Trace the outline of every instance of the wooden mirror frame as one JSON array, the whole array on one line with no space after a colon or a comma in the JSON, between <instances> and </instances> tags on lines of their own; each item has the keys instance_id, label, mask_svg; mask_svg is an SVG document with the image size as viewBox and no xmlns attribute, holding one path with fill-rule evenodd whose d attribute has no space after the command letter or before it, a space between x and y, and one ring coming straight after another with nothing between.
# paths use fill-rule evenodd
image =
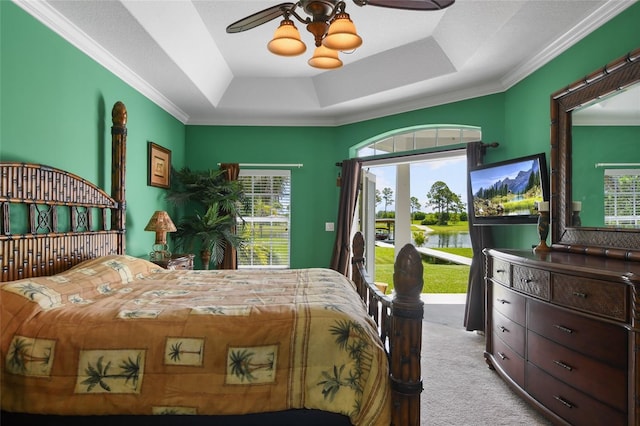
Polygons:
<instances>
[{"instance_id":1,"label":"wooden mirror frame","mask_svg":"<svg viewBox=\"0 0 640 426\"><path fill-rule=\"evenodd\" d=\"M551 156L550 160L551 170L551 227L552 249L636 261L640 261L640 229L596 227L571 227L572 183L572 111L579 107L629 86L640 81L640 48L639 48L585 77L551 95Z\"/></svg>"}]
</instances>

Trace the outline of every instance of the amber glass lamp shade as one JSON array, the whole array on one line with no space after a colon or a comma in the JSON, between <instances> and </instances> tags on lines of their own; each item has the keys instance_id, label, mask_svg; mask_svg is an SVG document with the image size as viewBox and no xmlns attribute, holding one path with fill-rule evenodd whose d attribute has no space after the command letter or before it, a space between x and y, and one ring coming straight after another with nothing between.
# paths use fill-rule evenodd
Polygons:
<instances>
[{"instance_id":1,"label":"amber glass lamp shade","mask_svg":"<svg viewBox=\"0 0 640 426\"><path fill-rule=\"evenodd\" d=\"M306 45L302 41L298 30L292 21L288 19L281 20L281 24L275 32L273 38L267 45L269 51L275 54L283 56L296 56L306 52Z\"/></svg>"},{"instance_id":2,"label":"amber glass lamp shade","mask_svg":"<svg viewBox=\"0 0 640 426\"><path fill-rule=\"evenodd\" d=\"M315 49L313 57L308 61L308 64L316 68L325 69L333 69L341 67L343 63L338 57L338 51L333 50L321 45Z\"/></svg>"},{"instance_id":3,"label":"amber glass lamp shade","mask_svg":"<svg viewBox=\"0 0 640 426\"><path fill-rule=\"evenodd\" d=\"M348 51L356 49L362 45L362 38L357 34L355 26L347 13L343 12L336 15L328 30L327 34L321 43L326 47L338 51Z\"/></svg>"},{"instance_id":4,"label":"amber glass lamp shade","mask_svg":"<svg viewBox=\"0 0 640 426\"><path fill-rule=\"evenodd\" d=\"M175 232L177 229L175 225L166 211L156 211L151 218L145 228L145 231L151 231L155 232L155 242L153 246L153 250L150 254L151 260L163 260L171 257L171 253L168 249L168 246L166 240L166 236L167 232Z\"/></svg>"}]
</instances>

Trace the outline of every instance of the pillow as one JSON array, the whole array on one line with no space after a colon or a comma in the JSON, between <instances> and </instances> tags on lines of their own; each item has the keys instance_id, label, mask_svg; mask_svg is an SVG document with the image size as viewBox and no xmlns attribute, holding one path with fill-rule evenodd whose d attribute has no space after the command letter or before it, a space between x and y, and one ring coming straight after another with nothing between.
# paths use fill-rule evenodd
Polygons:
<instances>
[{"instance_id":1,"label":"pillow","mask_svg":"<svg viewBox=\"0 0 640 426\"><path fill-rule=\"evenodd\" d=\"M87 260L76 265L67 271L57 275L64 279L72 280L80 274L86 277L95 276L104 282L115 283L127 283L147 276L161 268L155 264L144 259L126 255L107 255Z\"/></svg>"},{"instance_id":2,"label":"pillow","mask_svg":"<svg viewBox=\"0 0 640 426\"><path fill-rule=\"evenodd\" d=\"M134 281L143 279L162 268L146 260L124 255L109 255L87 260L78 264L66 271L55 275L27 278L20 280L0 283L0 290L16 294L22 298L22 303L16 302L10 303L13 298L1 298L3 302L3 308L14 315L23 310L26 303L35 302L44 310L48 310L65 306L70 302L75 305L89 303L97 297L108 296L124 290ZM31 307L31 315L36 315L38 311Z\"/></svg>"}]
</instances>

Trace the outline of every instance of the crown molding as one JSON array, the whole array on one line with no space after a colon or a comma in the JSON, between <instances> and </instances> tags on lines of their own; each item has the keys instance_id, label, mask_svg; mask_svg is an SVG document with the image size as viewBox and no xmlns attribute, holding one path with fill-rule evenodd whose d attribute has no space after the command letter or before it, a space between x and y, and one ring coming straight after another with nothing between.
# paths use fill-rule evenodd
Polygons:
<instances>
[{"instance_id":1,"label":"crown molding","mask_svg":"<svg viewBox=\"0 0 640 426\"><path fill-rule=\"evenodd\" d=\"M507 90L564 52L601 26L634 4L638 0L609 0L583 20L528 61L515 69L510 73L506 75L502 78L501 83Z\"/></svg>"},{"instance_id":2,"label":"crown molding","mask_svg":"<svg viewBox=\"0 0 640 426\"><path fill-rule=\"evenodd\" d=\"M103 48L83 31L73 24L45 1L35 0L13 0L13 2L54 32L112 73L184 124L188 122L189 116L124 64Z\"/></svg>"}]
</instances>

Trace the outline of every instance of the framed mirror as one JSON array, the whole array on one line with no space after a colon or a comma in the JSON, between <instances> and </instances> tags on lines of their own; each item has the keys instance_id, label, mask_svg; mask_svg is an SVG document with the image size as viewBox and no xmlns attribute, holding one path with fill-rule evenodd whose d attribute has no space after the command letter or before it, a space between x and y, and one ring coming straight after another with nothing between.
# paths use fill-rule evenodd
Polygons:
<instances>
[{"instance_id":1,"label":"framed mirror","mask_svg":"<svg viewBox=\"0 0 640 426\"><path fill-rule=\"evenodd\" d=\"M554 249L640 261L640 227L618 218L605 214L605 176L617 176L635 168L640 174L640 140L637 136L640 129L627 124L627 131L603 127L603 106L610 109L626 98L633 104L640 93L640 48L551 95L551 184L552 244ZM602 132L599 140L594 127L587 129L582 127L598 110L601 118L597 130ZM599 148L593 149L593 140L589 144L584 140L596 138ZM640 117L639 111L625 113ZM575 218L585 217L584 223ZM623 145L614 146L614 141ZM640 200L637 206L640 210Z\"/></svg>"},{"instance_id":2,"label":"framed mirror","mask_svg":"<svg viewBox=\"0 0 640 426\"><path fill-rule=\"evenodd\" d=\"M572 205L576 216L572 216L571 226L601 227L640 228L640 83L636 83L627 89L618 91L586 106L577 108L572 114ZM589 148L602 146L605 141L606 150Z\"/></svg>"}]
</instances>

